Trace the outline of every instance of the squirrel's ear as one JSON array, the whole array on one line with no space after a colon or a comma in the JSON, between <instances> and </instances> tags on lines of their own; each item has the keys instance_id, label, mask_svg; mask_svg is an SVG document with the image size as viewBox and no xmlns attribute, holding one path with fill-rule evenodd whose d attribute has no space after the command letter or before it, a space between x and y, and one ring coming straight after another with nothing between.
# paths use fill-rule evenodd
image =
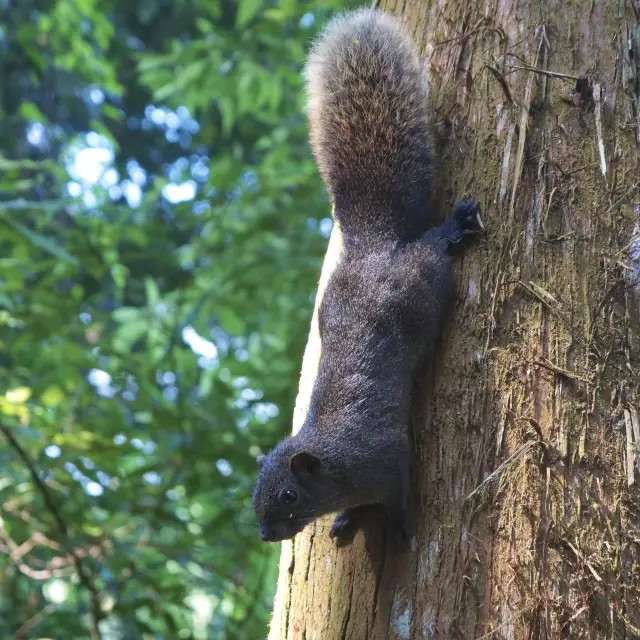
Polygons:
<instances>
[{"instance_id":1,"label":"squirrel's ear","mask_svg":"<svg viewBox=\"0 0 640 640\"><path fill-rule=\"evenodd\" d=\"M263 464L266 458L265 454L261 453L259 453L256 457L256 462L260 468Z\"/></svg>"},{"instance_id":2,"label":"squirrel's ear","mask_svg":"<svg viewBox=\"0 0 640 640\"><path fill-rule=\"evenodd\" d=\"M290 469L295 476L305 473L311 475L315 475L321 470L321 462L319 458L307 452L303 451L294 455L290 460Z\"/></svg>"}]
</instances>

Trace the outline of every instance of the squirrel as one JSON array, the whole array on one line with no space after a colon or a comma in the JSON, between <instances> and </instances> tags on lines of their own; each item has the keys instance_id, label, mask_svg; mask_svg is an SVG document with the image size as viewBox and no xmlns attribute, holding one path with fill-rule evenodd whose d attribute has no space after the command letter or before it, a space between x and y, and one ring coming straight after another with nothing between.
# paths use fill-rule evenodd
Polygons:
<instances>
[{"instance_id":1,"label":"squirrel","mask_svg":"<svg viewBox=\"0 0 640 640\"><path fill-rule=\"evenodd\" d=\"M333 213L343 237L341 259L330 278L319 307L320 359L306 418L299 432L281 442L262 459L252 498L263 542L290 539L318 517L339 511L328 534L339 542L360 525L363 510L378 504L387 508L396 546L406 545L410 534L410 411L412 383L435 349L453 287L451 261L446 249L482 227L478 202L464 198L441 225L428 229L428 214L432 203L435 164L426 103L427 84L411 39L397 20L377 10L365 8L341 14L331 20L318 40L313 43L306 66L307 107L312 150L333 206Z\"/></svg>"}]
</instances>

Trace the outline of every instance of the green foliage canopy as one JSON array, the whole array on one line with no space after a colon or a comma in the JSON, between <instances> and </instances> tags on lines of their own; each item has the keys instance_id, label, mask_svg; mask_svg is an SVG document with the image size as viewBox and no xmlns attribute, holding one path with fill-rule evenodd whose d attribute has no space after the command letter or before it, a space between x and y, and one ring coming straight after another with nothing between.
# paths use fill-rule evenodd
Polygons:
<instances>
[{"instance_id":1,"label":"green foliage canopy","mask_svg":"<svg viewBox=\"0 0 640 640\"><path fill-rule=\"evenodd\" d=\"M0 465L0 637L47 638L264 638L270 608L278 549L260 544L250 504L256 454L269 448L288 429L316 283L330 225L328 204L308 149L300 72L308 42L331 11L343 8L344 2L169 0L0 0Z\"/></svg>"}]
</instances>

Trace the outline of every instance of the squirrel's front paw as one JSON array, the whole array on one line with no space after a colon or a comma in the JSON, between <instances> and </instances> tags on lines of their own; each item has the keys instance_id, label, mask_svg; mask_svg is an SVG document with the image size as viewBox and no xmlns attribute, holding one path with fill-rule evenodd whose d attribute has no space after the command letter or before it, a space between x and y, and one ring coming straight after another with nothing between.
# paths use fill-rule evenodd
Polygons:
<instances>
[{"instance_id":1,"label":"squirrel's front paw","mask_svg":"<svg viewBox=\"0 0 640 640\"><path fill-rule=\"evenodd\" d=\"M329 533L329 538L335 539L337 546L344 546L351 543L356 532L360 528L359 517L361 508L348 508L336 516Z\"/></svg>"},{"instance_id":2,"label":"squirrel's front paw","mask_svg":"<svg viewBox=\"0 0 640 640\"><path fill-rule=\"evenodd\" d=\"M446 238L449 243L457 243L465 236L470 233L485 229L480 216L480 207L479 202L471 198L464 198L456 207L445 224L446 232L445 231Z\"/></svg>"}]
</instances>

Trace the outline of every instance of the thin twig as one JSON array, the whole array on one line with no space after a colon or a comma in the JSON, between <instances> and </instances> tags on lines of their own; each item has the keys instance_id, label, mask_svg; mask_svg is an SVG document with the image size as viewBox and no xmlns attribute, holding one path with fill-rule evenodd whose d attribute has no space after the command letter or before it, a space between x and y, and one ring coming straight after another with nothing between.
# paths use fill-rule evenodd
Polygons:
<instances>
[{"instance_id":1,"label":"thin twig","mask_svg":"<svg viewBox=\"0 0 640 640\"><path fill-rule=\"evenodd\" d=\"M18 640L25 637L28 632L50 614L54 611L56 607L53 603L49 603L44 608L39 611L18 628L14 636L14 640Z\"/></svg>"},{"instance_id":2,"label":"thin twig","mask_svg":"<svg viewBox=\"0 0 640 640\"><path fill-rule=\"evenodd\" d=\"M52 516L62 537L61 542L67 549L73 560L81 584L88 593L90 602L91 632L91 640L101 640L101 634L99 628L99 623L102 618L101 609L97 589L90 576L85 570L83 562L72 546L68 544L69 534L66 524L62 518L49 489L40 477L30 457L14 436L12 429L0 424L0 429L12 448L13 448L25 465L30 474L34 484L41 494L46 507Z\"/></svg>"},{"instance_id":3,"label":"thin twig","mask_svg":"<svg viewBox=\"0 0 640 640\"><path fill-rule=\"evenodd\" d=\"M505 95L506 99L509 104L516 104L511 94L511 92L506 80L500 71L494 67L490 65L485 66L491 71L493 75L500 85Z\"/></svg>"},{"instance_id":4,"label":"thin twig","mask_svg":"<svg viewBox=\"0 0 640 640\"><path fill-rule=\"evenodd\" d=\"M514 171L514 177L509 210L509 219L513 221L515 209L515 203L519 184L522 177L524 154L531 103L531 99L533 87L533 74L527 79L522 107L519 131L518 146ZM545 27L541 25L540 30L541 37L535 55L534 63L537 64L541 51L546 40Z\"/></svg>"},{"instance_id":5,"label":"thin twig","mask_svg":"<svg viewBox=\"0 0 640 640\"><path fill-rule=\"evenodd\" d=\"M509 167L512 144L516 126L514 122L509 128L503 158L499 196L500 202L503 202L507 192L509 171Z\"/></svg>"},{"instance_id":6,"label":"thin twig","mask_svg":"<svg viewBox=\"0 0 640 640\"><path fill-rule=\"evenodd\" d=\"M532 282L527 284L522 281L518 281L518 284L534 298L541 303L557 316L562 317L560 306L557 300L541 287Z\"/></svg>"},{"instance_id":7,"label":"thin twig","mask_svg":"<svg viewBox=\"0 0 640 640\"><path fill-rule=\"evenodd\" d=\"M465 498L465 502L469 501L495 478L499 475L514 462L526 453L532 447L540 441L537 440L529 440L522 445L504 462L496 469L477 487Z\"/></svg>"},{"instance_id":8,"label":"thin twig","mask_svg":"<svg viewBox=\"0 0 640 640\"><path fill-rule=\"evenodd\" d=\"M481 17L476 23L468 32L455 36L451 38L434 42L435 46L439 46L461 40L466 39L479 32L483 30L482 23L487 21L486 17Z\"/></svg>"},{"instance_id":9,"label":"thin twig","mask_svg":"<svg viewBox=\"0 0 640 640\"><path fill-rule=\"evenodd\" d=\"M635 182L631 187L606 210L604 215L607 215L611 211L619 204L639 186L640 186L640 182Z\"/></svg>"},{"instance_id":10,"label":"thin twig","mask_svg":"<svg viewBox=\"0 0 640 640\"><path fill-rule=\"evenodd\" d=\"M69 572L62 562L58 568L48 566L43 569L37 569L32 567L23 560L25 553L23 549L24 545L19 545L12 539L4 528L1 517L0 519L0 551L6 553L7 557L16 567L20 573L33 580L42 581L50 580L51 578L67 576L73 573L73 568L67 567L72 571Z\"/></svg>"},{"instance_id":11,"label":"thin twig","mask_svg":"<svg viewBox=\"0 0 640 640\"><path fill-rule=\"evenodd\" d=\"M636 457L635 452L633 426L632 415L628 409L624 411L624 415L626 434L626 454L627 476L627 483L629 487L633 486L635 482L635 459Z\"/></svg>"},{"instance_id":12,"label":"thin twig","mask_svg":"<svg viewBox=\"0 0 640 640\"><path fill-rule=\"evenodd\" d=\"M545 358L543 359L535 359L535 364L549 370L562 376L566 378L582 382L587 384L591 381L589 379L569 370L561 368Z\"/></svg>"},{"instance_id":13,"label":"thin twig","mask_svg":"<svg viewBox=\"0 0 640 640\"><path fill-rule=\"evenodd\" d=\"M528 71L540 74L548 77L564 79L575 81L580 80L580 77L568 74L560 73L547 70L527 65L523 66L517 65L507 65L510 69L517 70L521 70Z\"/></svg>"},{"instance_id":14,"label":"thin twig","mask_svg":"<svg viewBox=\"0 0 640 640\"><path fill-rule=\"evenodd\" d=\"M595 102L595 120L598 145L598 151L601 171L604 177L606 177L607 167L603 137L601 112L602 108L602 88L600 84L595 84L593 88L593 94Z\"/></svg>"}]
</instances>

